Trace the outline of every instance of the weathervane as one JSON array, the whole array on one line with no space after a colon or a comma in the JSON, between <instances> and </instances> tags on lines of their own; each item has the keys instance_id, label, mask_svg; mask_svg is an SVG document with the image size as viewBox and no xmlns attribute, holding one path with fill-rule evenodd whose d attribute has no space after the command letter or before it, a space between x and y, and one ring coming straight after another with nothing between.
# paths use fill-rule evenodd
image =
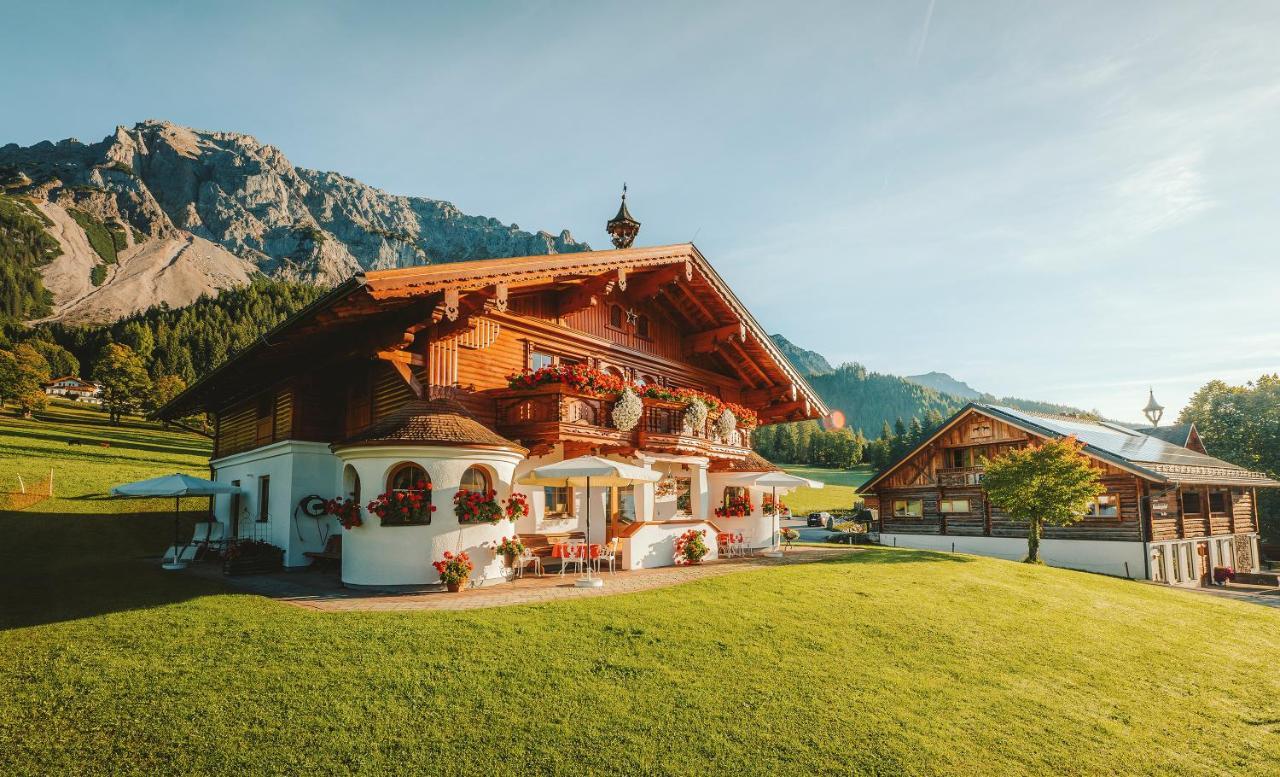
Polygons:
<instances>
[{"instance_id":1,"label":"weathervane","mask_svg":"<svg viewBox=\"0 0 1280 777\"><path fill-rule=\"evenodd\" d=\"M607 230L611 237L614 248L623 249L631 247L640 228L640 223L632 217L628 210L626 201L627 191L627 186L624 181L621 203L617 215L607 223Z\"/></svg>"}]
</instances>

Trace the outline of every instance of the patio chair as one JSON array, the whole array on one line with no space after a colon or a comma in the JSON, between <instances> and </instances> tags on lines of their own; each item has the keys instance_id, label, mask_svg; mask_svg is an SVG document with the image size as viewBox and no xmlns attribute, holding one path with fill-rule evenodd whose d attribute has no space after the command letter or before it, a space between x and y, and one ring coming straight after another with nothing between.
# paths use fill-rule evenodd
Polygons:
<instances>
[{"instance_id":1,"label":"patio chair","mask_svg":"<svg viewBox=\"0 0 1280 777\"><path fill-rule=\"evenodd\" d=\"M739 532L734 537L733 541L730 546L731 548L731 555L735 555L739 557L745 557L749 555L749 549L745 541L743 533Z\"/></svg>"},{"instance_id":2,"label":"patio chair","mask_svg":"<svg viewBox=\"0 0 1280 777\"><path fill-rule=\"evenodd\" d=\"M189 562L195 560L198 554L208 543L212 524L208 522L199 522L194 525L192 540L180 548L172 545L165 551L163 558L183 562Z\"/></svg>"},{"instance_id":3,"label":"patio chair","mask_svg":"<svg viewBox=\"0 0 1280 777\"><path fill-rule=\"evenodd\" d=\"M598 556L594 559L596 567L596 571L600 573L602 564L607 562L611 574L616 574L617 555L619 542L619 538L615 537L602 547Z\"/></svg>"},{"instance_id":4,"label":"patio chair","mask_svg":"<svg viewBox=\"0 0 1280 777\"><path fill-rule=\"evenodd\" d=\"M579 574L584 573L588 553L585 540L571 539L564 543L564 554L561 558L559 573L562 577L569 566L574 566Z\"/></svg>"},{"instance_id":5,"label":"patio chair","mask_svg":"<svg viewBox=\"0 0 1280 777\"><path fill-rule=\"evenodd\" d=\"M530 547L525 547L518 559L516 570L517 577L523 578L525 569L532 564L535 574L539 578L543 576L543 569L541 557Z\"/></svg>"},{"instance_id":6,"label":"patio chair","mask_svg":"<svg viewBox=\"0 0 1280 777\"><path fill-rule=\"evenodd\" d=\"M724 532L719 532L716 537L718 554L722 557L728 557L732 555L731 541L732 539L731 534Z\"/></svg>"}]
</instances>

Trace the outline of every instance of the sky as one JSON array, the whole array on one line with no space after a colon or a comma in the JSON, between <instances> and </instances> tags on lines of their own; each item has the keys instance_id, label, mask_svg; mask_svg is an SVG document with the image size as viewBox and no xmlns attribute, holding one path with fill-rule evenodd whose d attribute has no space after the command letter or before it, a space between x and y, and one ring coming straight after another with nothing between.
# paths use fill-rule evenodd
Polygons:
<instances>
[{"instance_id":1,"label":"sky","mask_svg":"<svg viewBox=\"0 0 1280 777\"><path fill-rule=\"evenodd\" d=\"M827 357L894 374L944 371L983 391L1070 404L1137 422L1151 386L1171 418L1197 388L1215 377L1235 384L1280 369L1280 267L1275 251L1280 195L1280 4L1272 2L896 2L153 3L23 3L5 9L6 66L0 78L0 143L102 138L118 126L156 117L200 128L246 132L281 149L295 165L341 172L391 192L450 200L467 212L554 233L563 229L601 249L624 180L641 229L638 246L694 241L766 328Z\"/></svg>"}]
</instances>

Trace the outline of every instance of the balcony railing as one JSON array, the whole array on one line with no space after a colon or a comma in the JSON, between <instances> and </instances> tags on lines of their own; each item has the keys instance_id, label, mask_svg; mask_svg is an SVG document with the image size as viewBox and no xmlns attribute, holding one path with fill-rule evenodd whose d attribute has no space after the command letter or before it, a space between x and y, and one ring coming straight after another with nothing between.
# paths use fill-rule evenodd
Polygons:
<instances>
[{"instance_id":1,"label":"balcony railing","mask_svg":"<svg viewBox=\"0 0 1280 777\"><path fill-rule=\"evenodd\" d=\"M716 432L713 418L708 418L701 428L691 429L684 422L684 403L642 398L644 412L635 428L625 431L617 429L612 419L614 399L597 396L560 384L551 384L529 389L514 389L493 392L496 403L496 426L499 433L530 445L572 441L656 451L738 458L750 450L750 431L739 428L726 440Z\"/></svg>"},{"instance_id":2,"label":"balcony railing","mask_svg":"<svg viewBox=\"0 0 1280 777\"><path fill-rule=\"evenodd\" d=\"M979 486L985 469L979 466L977 467L945 468L938 470L938 484L943 487Z\"/></svg>"}]
</instances>

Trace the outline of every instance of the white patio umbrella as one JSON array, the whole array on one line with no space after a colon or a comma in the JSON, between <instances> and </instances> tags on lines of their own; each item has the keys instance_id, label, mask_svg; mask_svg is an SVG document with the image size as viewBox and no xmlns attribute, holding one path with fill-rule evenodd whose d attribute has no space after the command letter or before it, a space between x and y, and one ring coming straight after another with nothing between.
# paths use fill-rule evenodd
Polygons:
<instances>
[{"instance_id":1,"label":"white patio umbrella","mask_svg":"<svg viewBox=\"0 0 1280 777\"><path fill-rule=\"evenodd\" d=\"M595 456L583 456L539 467L519 481L520 485L566 487L585 487L586 493L587 548L590 548L591 502L591 488L593 483L604 486L623 486L637 483L656 482L662 478L660 472ZM589 556L586 565L586 576L575 581L577 587L601 587L604 581L593 576Z\"/></svg>"},{"instance_id":2,"label":"white patio umbrella","mask_svg":"<svg viewBox=\"0 0 1280 777\"><path fill-rule=\"evenodd\" d=\"M761 555L775 558L781 556L781 551L778 546L779 528L778 489L784 489L784 493L800 487L823 488L824 483L778 471L771 472L747 473L730 480L733 485L772 489L772 502L774 506L771 548Z\"/></svg>"},{"instance_id":3,"label":"white patio umbrella","mask_svg":"<svg viewBox=\"0 0 1280 777\"><path fill-rule=\"evenodd\" d=\"M141 498L175 498L174 515L174 559L162 565L164 569L175 570L184 568L187 564L179 560L180 533L179 520L180 499L184 497L203 496L234 493L240 489L229 484L212 481L180 473L167 475L112 487L110 491L111 496Z\"/></svg>"}]
</instances>

